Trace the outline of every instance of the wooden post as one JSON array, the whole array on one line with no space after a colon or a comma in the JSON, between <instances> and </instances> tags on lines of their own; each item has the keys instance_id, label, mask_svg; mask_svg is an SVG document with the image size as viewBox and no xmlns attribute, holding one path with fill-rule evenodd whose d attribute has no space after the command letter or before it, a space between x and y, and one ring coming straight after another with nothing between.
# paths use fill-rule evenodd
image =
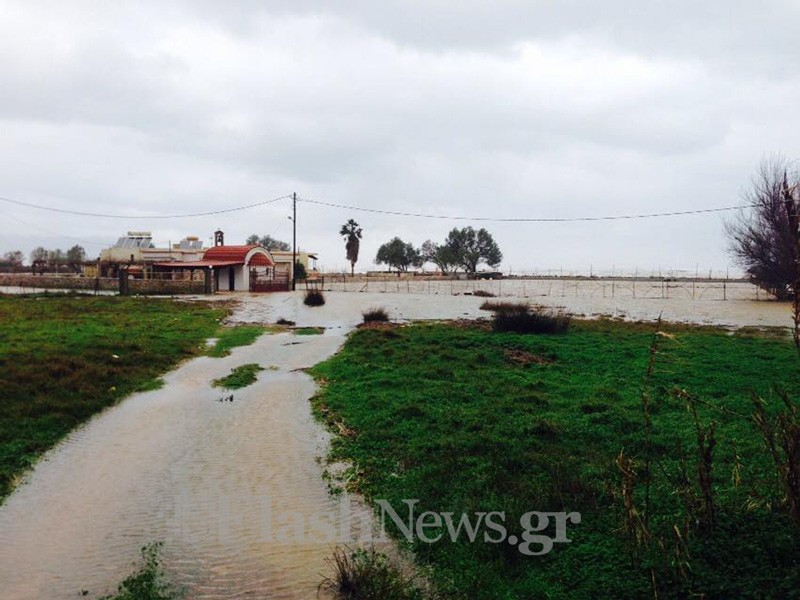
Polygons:
<instances>
[{"instance_id":1,"label":"wooden post","mask_svg":"<svg viewBox=\"0 0 800 600\"><path fill-rule=\"evenodd\" d=\"M119 287L119 295L128 295L129 293L128 274L127 269L120 268L118 271Z\"/></svg>"}]
</instances>

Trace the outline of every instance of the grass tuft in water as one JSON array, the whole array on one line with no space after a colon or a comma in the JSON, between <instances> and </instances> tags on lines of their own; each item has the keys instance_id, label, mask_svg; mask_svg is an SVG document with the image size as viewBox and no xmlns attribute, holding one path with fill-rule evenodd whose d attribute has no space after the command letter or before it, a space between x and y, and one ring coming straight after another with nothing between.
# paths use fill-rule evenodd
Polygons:
<instances>
[{"instance_id":1,"label":"grass tuft in water","mask_svg":"<svg viewBox=\"0 0 800 600\"><path fill-rule=\"evenodd\" d=\"M144 563L138 571L128 577L119 585L116 594L103 597L99 600L176 600L182 596L167 580L164 574L159 555L162 543L158 542L146 545L141 550L142 559Z\"/></svg>"},{"instance_id":2,"label":"grass tuft in water","mask_svg":"<svg viewBox=\"0 0 800 600\"><path fill-rule=\"evenodd\" d=\"M389 316L388 311L384 308L375 308L364 311L362 314L363 323L384 322L389 322Z\"/></svg>"},{"instance_id":3,"label":"grass tuft in water","mask_svg":"<svg viewBox=\"0 0 800 600\"><path fill-rule=\"evenodd\" d=\"M313 307L321 306L325 304L325 298L323 292L319 290L307 290L304 300L304 304L308 306Z\"/></svg>"},{"instance_id":4,"label":"grass tuft in water","mask_svg":"<svg viewBox=\"0 0 800 600\"><path fill-rule=\"evenodd\" d=\"M344 600L422 600L424 597L411 578L407 577L391 564L387 556L378 552L373 548L352 550L347 547L338 547L327 561L332 571L330 576L325 577L320 587L330 590L335 597Z\"/></svg>"},{"instance_id":5,"label":"grass tuft in water","mask_svg":"<svg viewBox=\"0 0 800 600\"><path fill-rule=\"evenodd\" d=\"M210 357L220 358L230 355L232 349L239 346L244 346L253 344L258 338L268 330L262 326L246 325L241 325L232 327L224 327L218 332L216 344L209 349L207 353Z\"/></svg>"},{"instance_id":6,"label":"grass tuft in water","mask_svg":"<svg viewBox=\"0 0 800 600\"><path fill-rule=\"evenodd\" d=\"M258 373L265 369L256 363L244 364L233 369L229 375L219 379L215 379L212 383L215 387L219 387L227 389L240 389L248 386L254 383L257 379Z\"/></svg>"}]
</instances>

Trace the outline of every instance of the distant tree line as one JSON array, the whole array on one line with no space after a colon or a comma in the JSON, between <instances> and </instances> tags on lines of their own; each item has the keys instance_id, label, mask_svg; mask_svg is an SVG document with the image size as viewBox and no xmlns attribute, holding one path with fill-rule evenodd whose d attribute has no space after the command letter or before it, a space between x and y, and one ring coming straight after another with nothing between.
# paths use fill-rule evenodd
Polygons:
<instances>
[{"instance_id":1,"label":"distant tree line","mask_svg":"<svg viewBox=\"0 0 800 600\"><path fill-rule=\"evenodd\" d=\"M256 234L251 234L246 240L246 245L251 245L258 244L270 251L287 251L291 250L291 245L288 243L274 238L269 235L260 236Z\"/></svg>"},{"instance_id":2,"label":"distant tree line","mask_svg":"<svg viewBox=\"0 0 800 600\"><path fill-rule=\"evenodd\" d=\"M48 249L40 246L34 249L30 254L31 271L42 273L53 268L57 269L63 266L72 269L77 273L81 272L81 267L86 260L86 253L84 248L78 244L66 250L58 249ZM19 250L6 251L0 260L0 266L5 270L21 270L24 265L24 253Z\"/></svg>"},{"instance_id":3,"label":"distant tree line","mask_svg":"<svg viewBox=\"0 0 800 600\"><path fill-rule=\"evenodd\" d=\"M453 272L461 269L469 275L474 275L483 263L494 269L502 262L502 252L491 234L484 228L476 230L472 227L453 228L442 244L427 240L418 248L396 237L379 247L375 260L376 264L384 264L400 273L405 272L410 268L419 268L428 263L434 264L443 274Z\"/></svg>"}]
</instances>

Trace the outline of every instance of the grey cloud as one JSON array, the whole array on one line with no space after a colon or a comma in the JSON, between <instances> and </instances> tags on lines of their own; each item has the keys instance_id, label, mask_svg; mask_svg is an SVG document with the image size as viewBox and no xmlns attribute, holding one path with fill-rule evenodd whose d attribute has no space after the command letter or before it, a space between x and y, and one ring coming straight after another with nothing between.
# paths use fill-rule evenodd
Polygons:
<instances>
[{"instance_id":1,"label":"grey cloud","mask_svg":"<svg viewBox=\"0 0 800 600\"><path fill-rule=\"evenodd\" d=\"M644 212L737 204L740 189L763 153L778 149L797 157L795 100L800 94L800 78L786 67L796 55L797 7L788 3L639 3L633 11L628 3L432 2L265 3L217 2L111 4L18 2L0 25L0 70L5 92L0 97L0 159L11 166L0 179L0 194L31 200L122 212L180 212L240 204L293 191L333 202L416 212L560 216ZM725 259L719 219L701 218L612 226L494 226L509 263L519 268L561 262L695 262L698 256L720 265ZM365 260L370 259L383 237L440 238L454 223L357 214L304 205L303 238L322 252L324 264L344 264L335 224L355 215L366 227ZM212 220L172 222L161 234L202 233L221 225L240 238L256 229L286 236L285 210L277 208ZM108 232L109 241L131 224L117 221L94 226L81 219L46 220L72 237ZM41 213L21 211L26 220L44 219Z\"/></svg>"}]
</instances>

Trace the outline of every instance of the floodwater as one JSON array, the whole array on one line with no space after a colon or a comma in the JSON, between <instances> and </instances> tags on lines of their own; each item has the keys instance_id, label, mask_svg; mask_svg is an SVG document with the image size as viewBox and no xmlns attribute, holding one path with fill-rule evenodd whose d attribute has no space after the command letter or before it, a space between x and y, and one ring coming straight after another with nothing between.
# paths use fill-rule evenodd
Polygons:
<instances>
[{"instance_id":1,"label":"floodwater","mask_svg":"<svg viewBox=\"0 0 800 600\"><path fill-rule=\"evenodd\" d=\"M282 317L300 322L337 327L352 327L360 322L362 310L371 307L385 307L395 320L467 318L489 317L489 313L478 309L487 298L470 295L479 290L495 294L499 300L523 301L565 311L577 316L596 317L617 317L629 320L656 320L660 315L667 321L735 327L791 327L791 304L764 299L764 294L748 283L696 282L682 282L662 283L601 280L469 281L410 282L390 279L378 282L326 283L324 287L338 290L326 295L327 303L323 309L309 309L303 306L298 295L284 294L263 295L243 294L219 295L217 299L236 297L245 300L234 318L242 322L272 320Z\"/></svg>"},{"instance_id":2,"label":"floodwater","mask_svg":"<svg viewBox=\"0 0 800 600\"><path fill-rule=\"evenodd\" d=\"M385 307L396 320L467 318L488 316L478 308L484 299L469 295L370 292L328 293L325 307L309 308L302 305L302 294L221 295L214 298L239 300L232 322L274 323L280 317L302 324L327 327L323 335L300 336L289 333L262 336L254 345L234 349L232 355L221 359L203 357L190 360L166 376L163 389L133 395L89 421L48 453L0 509L0 597L18 600L80 597L85 589L89 598L110 592L134 567L142 544L163 541L162 557L170 579L186 589L188 598L316 598L326 559L338 541L352 541L371 527L366 509L353 499L352 529L346 526L346 505L328 493L320 459L326 452L327 436L311 415L308 399L316 392L313 380L300 369L316 364L335 353L367 307ZM561 307L574 313L653 319L662 313L665 319L740 326L789 326L791 318L788 304L729 299L601 297L563 294L528 296L529 301ZM266 368L253 386L227 393L209 384L235 367L253 361ZM233 393L233 401L219 401Z\"/></svg>"},{"instance_id":3,"label":"floodwater","mask_svg":"<svg viewBox=\"0 0 800 600\"><path fill-rule=\"evenodd\" d=\"M334 353L344 340L340 333L313 336L263 335L254 345L235 349L229 358L195 358L166 376L164 389L134 395L90 421L47 455L0 509L0 597L11 599L78 598L84 589L91 598L110 591L132 571L141 545L163 540L163 557L168 574L194 598L315 598L327 558L340 532L301 526L318 517L338 524L342 504L328 493L317 458L325 454L326 435L311 417L308 400L316 388L311 378L297 369L313 365ZM267 367L253 386L227 393L210 385L212 379L226 375L232 367L251 362ZM361 507L353 503L354 535ZM219 402L232 393L233 402Z\"/></svg>"}]
</instances>

